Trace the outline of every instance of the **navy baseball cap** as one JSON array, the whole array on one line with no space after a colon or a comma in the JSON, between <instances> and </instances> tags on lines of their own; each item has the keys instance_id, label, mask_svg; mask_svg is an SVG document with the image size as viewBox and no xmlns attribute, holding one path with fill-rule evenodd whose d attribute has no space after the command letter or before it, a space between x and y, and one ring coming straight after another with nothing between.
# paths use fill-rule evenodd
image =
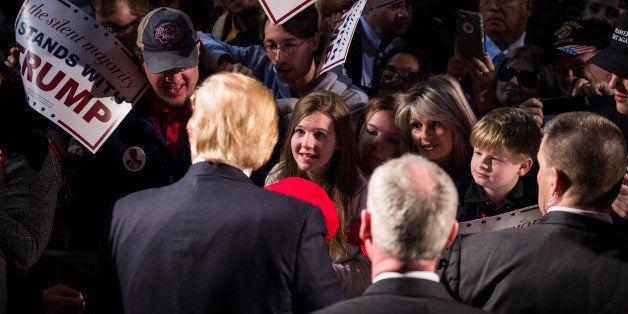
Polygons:
<instances>
[{"instance_id":1,"label":"navy baseball cap","mask_svg":"<svg viewBox=\"0 0 628 314\"><path fill-rule=\"evenodd\" d=\"M593 57L588 61L611 73L621 76L628 76L628 13L625 13L620 16L617 25L611 38L611 42L609 46Z\"/></svg>"},{"instance_id":2,"label":"navy baseball cap","mask_svg":"<svg viewBox=\"0 0 628 314\"><path fill-rule=\"evenodd\" d=\"M148 69L153 73L160 73L171 69L180 68L191 68L197 66L199 59L197 46L198 36L188 15L181 11L170 8L162 7L149 12L141 21L138 27L137 45L141 52Z\"/></svg>"},{"instance_id":3,"label":"navy baseball cap","mask_svg":"<svg viewBox=\"0 0 628 314\"><path fill-rule=\"evenodd\" d=\"M555 41L554 46L557 50L569 55L575 56L585 54L597 50L601 50L607 47L610 42L613 30L611 26L603 22L595 20L573 20L565 23L555 32Z\"/></svg>"}]
</instances>

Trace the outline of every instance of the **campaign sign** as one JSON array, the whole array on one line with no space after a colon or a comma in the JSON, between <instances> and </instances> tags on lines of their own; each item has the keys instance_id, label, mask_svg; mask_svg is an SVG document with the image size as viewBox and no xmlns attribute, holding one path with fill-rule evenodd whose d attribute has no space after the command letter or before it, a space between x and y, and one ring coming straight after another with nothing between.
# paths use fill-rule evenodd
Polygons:
<instances>
[{"instance_id":1,"label":"campaign sign","mask_svg":"<svg viewBox=\"0 0 628 314\"><path fill-rule=\"evenodd\" d=\"M352 6L350 10L343 14L340 20L337 24L333 32L329 42L324 52L324 58L321 66L320 73L323 73L336 66L345 62L353 36L363 9L367 1L365 0L359 0Z\"/></svg>"},{"instance_id":2,"label":"campaign sign","mask_svg":"<svg viewBox=\"0 0 628 314\"><path fill-rule=\"evenodd\" d=\"M259 0L262 7L269 18L270 21L274 24L281 24L309 6L310 5L317 1L315 0Z\"/></svg>"},{"instance_id":3,"label":"campaign sign","mask_svg":"<svg viewBox=\"0 0 628 314\"><path fill-rule=\"evenodd\" d=\"M512 211L502 214L470 221L460 222L459 225L458 235L465 234L469 234L495 231L510 228L526 228L531 226L540 221L542 215L539 209L538 205L531 206ZM441 275L444 269L448 266L450 253L449 249L447 249L442 252L437 265L436 274Z\"/></svg>"},{"instance_id":4,"label":"campaign sign","mask_svg":"<svg viewBox=\"0 0 628 314\"><path fill-rule=\"evenodd\" d=\"M133 55L110 33L92 18L71 3L63 0L26 0L23 5L16 20L15 28L16 44L19 51L19 67L27 97L30 106L68 132L92 152L95 153L107 138L119 124L144 92L148 86L145 76L134 61Z\"/></svg>"}]
</instances>

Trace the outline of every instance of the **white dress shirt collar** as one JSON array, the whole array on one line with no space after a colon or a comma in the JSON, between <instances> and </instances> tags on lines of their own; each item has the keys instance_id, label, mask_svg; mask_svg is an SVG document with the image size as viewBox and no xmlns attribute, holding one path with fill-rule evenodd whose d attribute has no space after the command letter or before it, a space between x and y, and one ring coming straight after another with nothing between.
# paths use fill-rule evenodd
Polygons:
<instances>
[{"instance_id":1,"label":"white dress shirt collar","mask_svg":"<svg viewBox=\"0 0 628 314\"><path fill-rule=\"evenodd\" d=\"M572 208L561 206L553 206L549 208L547 212L559 211L572 213L576 214L590 217L601 220L608 223L613 224L612 219L609 213L605 213L588 211Z\"/></svg>"},{"instance_id":2,"label":"white dress shirt collar","mask_svg":"<svg viewBox=\"0 0 628 314\"><path fill-rule=\"evenodd\" d=\"M379 274L373 278L372 282L374 283L381 280L393 278L412 278L423 279L432 281L436 282L440 282L440 278L436 273L428 271L413 271L404 273L394 272L384 272Z\"/></svg>"}]
</instances>

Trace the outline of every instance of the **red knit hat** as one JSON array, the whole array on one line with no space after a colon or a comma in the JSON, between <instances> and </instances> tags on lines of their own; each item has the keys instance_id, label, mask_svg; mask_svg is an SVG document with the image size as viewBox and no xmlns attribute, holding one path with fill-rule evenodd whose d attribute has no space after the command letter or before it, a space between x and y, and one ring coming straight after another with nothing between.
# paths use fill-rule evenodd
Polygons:
<instances>
[{"instance_id":1,"label":"red knit hat","mask_svg":"<svg viewBox=\"0 0 628 314\"><path fill-rule=\"evenodd\" d=\"M335 234L339 227L339 220L335 205L322 187L308 180L298 177L289 177L267 186L264 189L288 195L309 203L314 205L320 208L322 212L327 230L325 241L329 241Z\"/></svg>"}]
</instances>

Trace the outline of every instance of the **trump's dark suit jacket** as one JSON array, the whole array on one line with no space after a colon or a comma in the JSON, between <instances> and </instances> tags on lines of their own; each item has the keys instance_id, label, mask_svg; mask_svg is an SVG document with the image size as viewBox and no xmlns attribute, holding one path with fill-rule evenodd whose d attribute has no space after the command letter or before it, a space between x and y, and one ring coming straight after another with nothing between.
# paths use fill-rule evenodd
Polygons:
<instances>
[{"instance_id":1,"label":"trump's dark suit jacket","mask_svg":"<svg viewBox=\"0 0 628 314\"><path fill-rule=\"evenodd\" d=\"M323 238L326 230L320 210L313 206L290 197L256 187L240 170L227 165L201 162L192 165L181 180L169 186L137 192L119 200L113 210L109 235L110 251L117 274L123 306L126 313L254 313L307 312L324 307L342 298L339 284L333 273L327 247Z\"/></svg>"},{"instance_id":2,"label":"trump's dark suit jacket","mask_svg":"<svg viewBox=\"0 0 628 314\"><path fill-rule=\"evenodd\" d=\"M440 313L486 313L480 310L461 303L453 299L447 292L441 284L429 280L414 278L389 278L377 282L368 287L362 296L338 303L319 311L315 312L319 314L332 313Z\"/></svg>"},{"instance_id":3,"label":"trump's dark suit jacket","mask_svg":"<svg viewBox=\"0 0 628 314\"><path fill-rule=\"evenodd\" d=\"M466 303L489 310L502 313L628 313L628 240L610 224L594 218L565 212L549 212L536 224L526 229L507 229L496 232L462 236L452 246L449 266L445 270L441 279L454 295Z\"/></svg>"}]
</instances>

